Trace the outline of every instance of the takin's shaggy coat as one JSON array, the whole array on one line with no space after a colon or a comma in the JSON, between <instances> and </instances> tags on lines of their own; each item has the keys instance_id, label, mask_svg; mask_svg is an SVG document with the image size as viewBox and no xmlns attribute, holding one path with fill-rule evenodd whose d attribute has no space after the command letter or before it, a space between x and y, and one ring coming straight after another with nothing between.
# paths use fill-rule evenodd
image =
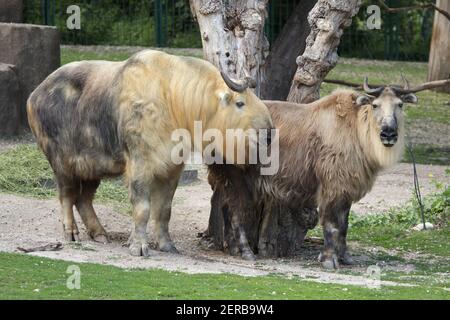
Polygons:
<instances>
[{"instance_id":1,"label":"takin's shaggy coat","mask_svg":"<svg viewBox=\"0 0 450 320\"><path fill-rule=\"evenodd\" d=\"M173 56L157 51L145 50L122 62L90 61L72 63L62 67L49 76L30 96L27 107L29 123L40 147L50 163L56 178L62 210L62 221L67 240L79 240L78 231L73 214L73 205L77 208L90 236L96 241L107 241L107 234L97 218L92 205L93 198L102 178L125 174L128 182L130 197L133 207L134 224L130 238L130 252L134 255L149 255L147 225L151 211L155 221L156 236L160 250L176 252L168 231L172 200L183 165L174 163L171 152L178 142L172 140L171 134L177 129L187 130L193 139L194 121L201 121L203 129L216 128L225 135L225 130L230 128L249 129L269 129L273 127L267 108L256 96L241 83L235 83L223 75L210 63L200 59Z\"/></svg>"},{"instance_id":2,"label":"takin's shaggy coat","mask_svg":"<svg viewBox=\"0 0 450 320\"><path fill-rule=\"evenodd\" d=\"M399 160L402 155L404 144L404 121L402 107L403 102L417 102L413 94L398 94L392 87L386 87L374 97L358 96L356 92L349 90L339 90L313 103L304 105L277 101L264 101L269 109L275 126L279 131L279 151L280 167L278 173L272 176L261 176L251 169L247 169L244 174L234 172L239 169L228 166L211 166L209 172L209 181L214 191L212 214L217 211L217 198L221 197L219 211L225 217L218 220L230 221L230 226L225 226L223 230L232 230L233 236L221 235L218 238L226 242L234 238L238 242L239 250L244 258L253 258L252 249L262 255L281 255L274 246L273 236L267 228L274 228L274 223L269 224L265 221L273 220L274 210L282 208L276 223L280 226L284 219L289 219L290 223L299 223L303 229L292 236L286 234L287 227L275 234L275 246L282 246L287 244L276 244L277 240L302 241L308 228L314 227L316 222L314 214L318 206L320 221L323 227L325 247L320 257L322 264L327 268L338 267L339 263L350 263L351 259L346 250L346 238L349 212L352 202L358 201L372 188L378 172ZM215 217L211 216L209 229L207 235L217 238L217 212ZM233 248L233 244L225 243L224 247Z\"/></svg>"}]
</instances>

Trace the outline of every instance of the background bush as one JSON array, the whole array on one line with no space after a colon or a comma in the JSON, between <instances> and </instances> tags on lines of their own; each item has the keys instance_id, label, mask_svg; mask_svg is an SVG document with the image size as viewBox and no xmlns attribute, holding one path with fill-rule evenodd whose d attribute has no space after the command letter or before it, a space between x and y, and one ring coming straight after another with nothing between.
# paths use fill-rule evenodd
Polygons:
<instances>
[{"instance_id":1,"label":"background bush","mask_svg":"<svg viewBox=\"0 0 450 320\"><path fill-rule=\"evenodd\" d=\"M55 25L62 31L62 44L157 46L155 19L155 1L143 0L77 0L47 0L52 5L49 11L51 17L47 23ZM349 28L345 30L339 49L339 54L346 57L353 57L373 59L427 61L428 55L434 14L433 10L412 10L394 14L382 12L382 21L381 30L367 30L366 23L368 16L366 12L367 6L378 2L370 0L363 0L363 5ZM163 7L161 14L162 24L161 34L164 46L173 47L201 47L201 41L197 24L192 18L188 0L161 0ZM268 8L269 12L266 29L269 40L273 42L281 31L290 13L301 0L270 0ZM25 21L30 23L41 24L45 22L42 5L46 0L25 0ZM75 31L66 29L66 21L68 17L66 10L68 6L74 4L80 5L82 12L82 29ZM406 6L421 3L421 0L386 0L387 4L392 7Z\"/></svg>"},{"instance_id":2,"label":"background bush","mask_svg":"<svg viewBox=\"0 0 450 320\"><path fill-rule=\"evenodd\" d=\"M62 32L62 44L100 45L122 45L145 46L157 46L155 24L155 1L141 0L110 0L94 1L80 0L76 1L70 0L62 0L54 2L50 0L50 18L47 24L54 25ZM162 20L162 33L166 41L166 45L172 47L201 47L201 41L197 26L190 13L188 0L162 0L163 5ZM37 24L46 24L42 5L45 1L25 0L25 22ZM69 30L66 26L66 21L69 16L66 12L67 7L74 4L79 5L81 9L81 30Z\"/></svg>"}]
</instances>

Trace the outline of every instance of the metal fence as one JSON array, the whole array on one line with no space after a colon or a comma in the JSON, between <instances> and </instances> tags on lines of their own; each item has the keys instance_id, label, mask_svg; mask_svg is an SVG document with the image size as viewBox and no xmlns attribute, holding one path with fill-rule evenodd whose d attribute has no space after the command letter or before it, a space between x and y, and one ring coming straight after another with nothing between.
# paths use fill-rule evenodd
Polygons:
<instances>
[{"instance_id":1,"label":"metal fence","mask_svg":"<svg viewBox=\"0 0 450 320\"><path fill-rule=\"evenodd\" d=\"M343 56L373 59L396 60L424 61L428 60L432 31L434 12L431 10L415 10L396 13L387 13L381 10L381 29L377 30L369 30L366 25L368 17L366 10L368 5L375 1L365 1L358 14L353 20L352 24L349 28L345 30L339 48L339 54ZM387 0L386 3L391 7L398 7L410 5L414 1L396 0Z\"/></svg>"},{"instance_id":2,"label":"metal fence","mask_svg":"<svg viewBox=\"0 0 450 320\"><path fill-rule=\"evenodd\" d=\"M62 33L62 44L97 45L119 45L173 47L201 47L201 40L199 35L198 26L191 16L188 0L58 0L25 0L25 22L57 26ZM68 30L66 22L70 15L66 11L69 5L78 5L81 10L81 30Z\"/></svg>"},{"instance_id":3,"label":"metal fence","mask_svg":"<svg viewBox=\"0 0 450 320\"><path fill-rule=\"evenodd\" d=\"M122 45L168 47L201 47L201 41L197 23L192 18L188 0L25 0L25 22L57 26L62 32L62 44L97 45ZM367 17L366 8L372 1L364 0L362 8L353 22L351 27L345 30L339 49L339 54L348 57L395 60L427 60L433 20L433 11L419 11L388 14L382 13L382 30L368 30L365 24ZM265 29L269 41L273 43L296 6L302 0L289 0L279 1L269 0L267 23ZM67 6L76 4L81 8L82 29L78 30L68 30L65 23L68 17ZM406 0L387 0L387 4L394 7L404 5Z\"/></svg>"}]
</instances>

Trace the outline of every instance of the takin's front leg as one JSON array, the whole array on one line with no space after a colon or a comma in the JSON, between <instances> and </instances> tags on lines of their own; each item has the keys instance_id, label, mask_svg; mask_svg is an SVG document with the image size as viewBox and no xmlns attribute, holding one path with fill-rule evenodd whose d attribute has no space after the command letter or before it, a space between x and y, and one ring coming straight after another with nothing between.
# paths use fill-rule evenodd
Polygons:
<instances>
[{"instance_id":1,"label":"takin's front leg","mask_svg":"<svg viewBox=\"0 0 450 320\"><path fill-rule=\"evenodd\" d=\"M250 246L245 229L246 226L252 227L248 224L253 224L256 220L254 216L256 209L253 204L252 196L242 176L242 172L240 169L233 166L228 166L227 169L228 180L225 184L225 188L224 189L226 201L228 205L223 211L224 217L224 221L229 221L231 227L233 242L232 246L230 249L231 255L237 255L240 253L242 258L245 260L252 261L257 260Z\"/></svg>"},{"instance_id":2,"label":"takin's front leg","mask_svg":"<svg viewBox=\"0 0 450 320\"><path fill-rule=\"evenodd\" d=\"M351 203L346 203L342 208L342 210L338 213L339 233L338 241L337 246L337 251L339 262L344 265L349 265L353 264L353 260L350 254L348 253L346 240L348 227L348 221L351 205Z\"/></svg>"},{"instance_id":3,"label":"takin's front leg","mask_svg":"<svg viewBox=\"0 0 450 320\"><path fill-rule=\"evenodd\" d=\"M351 262L347 252L346 239L348 224L348 216L351 204L347 201L337 200L339 201L333 201L320 205L319 211L324 237L324 247L319 256L319 260L324 268L331 269L339 268L339 263L347 264Z\"/></svg>"}]
</instances>

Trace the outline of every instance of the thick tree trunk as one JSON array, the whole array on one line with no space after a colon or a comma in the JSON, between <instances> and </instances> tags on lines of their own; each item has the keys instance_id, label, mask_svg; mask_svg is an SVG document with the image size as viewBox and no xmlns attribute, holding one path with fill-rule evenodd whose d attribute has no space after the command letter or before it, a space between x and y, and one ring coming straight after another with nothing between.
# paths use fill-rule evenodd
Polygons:
<instances>
[{"instance_id":1,"label":"thick tree trunk","mask_svg":"<svg viewBox=\"0 0 450 320\"><path fill-rule=\"evenodd\" d=\"M264 79L263 68L269 49L269 45L263 31L266 17L266 8L267 0L237 0L233 1L217 0L190 0L191 10L199 25L202 38L203 50L205 59L211 62L223 71L230 77L240 79L247 77L253 78L257 84L255 91L258 96L260 92L260 84Z\"/></svg>"},{"instance_id":2,"label":"thick tree trunk","mask_svg":"<svg viewBox=\"0 0 450 320\"><path fill-rule=\"evenodd\" d=\"M320 96L319 91L321 83L327 74L338 62L337 48L343 33L343 29L351 25L352 18L358 11L361 4L361 0L319 0L310 12L308 18L311 31L307 39L304 53L297 58L297 62L298 68L295 74L288 97L288 101L300 103L308 103L317 100Z\"/></svg>"},{"instance_id":3,"label":"thick tree trunk","mask_svg":"<svg viewBox=\"0 0 450 320\"><path fill-rule=\"evenodd\" d=\"M204 234L203 240L208 242L208 246L227 252L232 255L241 255L245 258L252 259L254 254L263 257L282 257L295 254L300 248L308 230L315 227L318 220L317 208L284 208L271 199L262 200L257 188L258 170L250 167L243 170L233 165L214 165L209 167L209 181L214 192L211 201L211 210L208 229Z\"/></svg>"},{"instance_id":4,"label":"thick tree trunk","mask_svg":"<svg viewBox=\"0 0 450 320\"><path fill-rule=\"evenodd\" d=\"M306 44L306 39L311 31L308 22L308 14L313 7L317 2L317 0L302 0L297 6L292 14L284 26L280 34L272 46L267 61L265 71L266 78L262 85L261 98L267 100L279 100L286 101L297 66L295 62L297 57L303 54Z\"/></svg>"},{"instance_id":5,"label":"thick tree trunk","mask_svg":"<svg viewBox=\"0 0 450 320\"><path fill-rule=\"evenodd\" d=\"M450 21L443 15L435 11L432 40L431 41L428 70L428 81L441 80L450 78ZM450 13L450 1L446 0L437 0L436 5L440 8ZM443 87L438 90L450 93L450 84L449 86Z\"/></svg>"}]
</instances>

